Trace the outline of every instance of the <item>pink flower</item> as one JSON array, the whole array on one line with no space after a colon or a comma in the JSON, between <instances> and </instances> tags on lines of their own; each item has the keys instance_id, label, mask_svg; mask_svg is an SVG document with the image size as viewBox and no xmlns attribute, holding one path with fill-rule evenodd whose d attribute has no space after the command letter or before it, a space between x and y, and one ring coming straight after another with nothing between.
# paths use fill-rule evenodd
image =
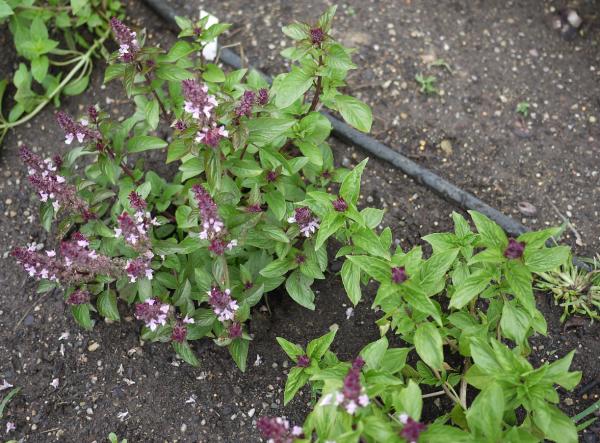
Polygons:
<instances>
[{"instance_id":1,"label":"pink flower","mask_svg":"<svg viewBox=\"0 0 600 443\"><path fill-rule=\"evenodd\" d=\"M113 16L110 20L110 24L112 28L115 39L119 45L119 51L120 57L123 61L128 62L134 61L136 55L140 48L137 38L136 33L129 28L116 18Z\"/></svg>"},{"instance_id":2,"label":"pink flower","mask_svg":"<svg viewBox=\"0 0 600 443\"><path fill-rule=\"evenodd\" d=\"M88 204L77 195L77 189L73 186L67 183L65 178L61 176L57 173L58 165L61 161L59 157L55 157L52 161L50 158L43 160L38 156L25 146L21 146L19 154L21 159L28 167L29 182L38 193L41 201L46 202L51 201L55 211L62 207L72 211L81 213L86 220L94 216L90 213Z\"/></svg>"},{"instance_id":3,"label":"pink flower","mask_svg":"<svg viewBox=\"0 0 600 443\"><path fill-rule=\"evenodd\" d=\"M170 307L168 304L164 304L158 299L148 299L141 303L136 304L135 311L135 316L138 320L142 320L151 331L155 331L159 325L162 326L166 324L167 315L169 311Z\"/></svg>"},{"instance_id":4,"label":"pink flower","mask_svg":"<svg viewBox=\"0 0 600 443\"><path fill-rule=\"evenodd\" d=\"M211 127L205 127L199 132L197 134L195 141L199 143L203 143L213 148L218 147L221 138L225 138L229 135L227 131L224 126L218 126L214 122Z\"/></svg>"},{"instance_id":5,"label":"pink flower","mask_svg":"<svg viewBox=\"0 0 600 443\"><path fill-rule=\"evenodd\" d=\"M311 210L307 207L300 207L295 209L295 214L287 220L290 223L297 223L300 228L300 232L306 237L310 237L319 227L319 223L317 218L313 216Z\"/></svg>"},{"instance_id":6,"label":"pink flower","mask_svg":"<svg viewBox=\"0 0 600 443\"><path fill-rule=\"evenodd\" d=\"M231 298L231 293L230 289L226 289L223 291L216 287L213 287L208 293L209 298L208 302L212 307L214 312L218 317L221 322L234 319L235 313L239 307L236 301Z\"/></svg>"},{"instance_id":7,"label":"pink flower","mask_svg":"<svg viewBox=\"0 0 600 443\"><path fill-rule=\"evenodd\" d=\"M263 438L267 439L267 443L294 443L295 437L300 438L304 438L302 428L294 425L290 431L290 422L284 417L260 417L257 422L257 427Z\"/></svg>"},{"instance_id":8,"label":"pink flower","mask_svg":"<svg viewBox=\"0 0 600 443\"><path fill-rule=\"evenodd\" d=\"M182 80L182 91L185 99L184 104L184 111L192 115L193 118L199 120L203 118L207 120L211 119L211 112L218 104L214 96L208 93L208 87L205 85L200 85L196 80Z\"/></svg>"}]
</instances>

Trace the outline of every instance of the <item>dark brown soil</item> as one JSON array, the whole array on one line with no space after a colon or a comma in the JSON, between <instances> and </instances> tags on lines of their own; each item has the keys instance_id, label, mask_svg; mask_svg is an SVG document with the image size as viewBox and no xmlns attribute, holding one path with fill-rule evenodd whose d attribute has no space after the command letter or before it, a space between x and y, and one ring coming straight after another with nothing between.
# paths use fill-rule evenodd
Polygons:
<instances>
[{"instance_id":1,"label":"dark brown soil","mask_svg":"<svg viewBox=\"0 0 600 443\"><path fill-rule=\"evenodd\" d=\"M519 201L529 201L538 208L538 218L525 220L534 227L557 222L554 211L543 196L547 195L564 215L569 210L585 245L579 251L592 255L600 245L598 226L598 126L588 119L599 114L596 100L599 32L591 27L587 36L566 42L545 25L546 11L540 2L447 1L365 1L349 0L340 9L336 36L358 47L356 60L361 68L351 79L349 90L358 91L375 107L375 135L513 216ZM370 305L373 287L350 319L346 318L347 301L338 278L332 273L318 286L317 311L309 312L278 293L270 295L271 315L257 309L250 329L254 335L247 373L241 374L224 350L207 341L197 345L202 364L197 370L179 362L166 344L139 343L139 324L129 318L118 324L98 323L91 334L83 331L71 320L59 293L43 296L35 294L35 286L7 255L11 247L32 241L52 243L37 223L37 200L32 197L16 155L18 143L24 142L46 154L63 151L62 134L54 122L53 110L47 109L30 124L8 134L0 155L0 243L4 260L0 261L0 377L21 388L0 422L0 436L8 418L18 426L12 437L29 442L103 442L111 430L133 442L259 442L253 421L263 414L285 415L300 424L308 410L308 391L283 408L283 389L288 363L274 340L278 335L303 344L337 324L340 329L333 349L348 360L378 335ZM449 213L457 209L384 164L371 160L364 177L363 203L388 209L383 224L392 227L395 238L406 248L418 243L421 235L450 228ZM253 64L273 75L284 65L276 53L283 40L278 27L292 19L314 18L327 2L314 0L302 2L222 1L202 1L204 7L233 25L228 42L245 41L244 52ZM574 367L584 372L582 386L599 377L598 325L562 330L559 311L541 296L539 305L549 322L549 337L535 337L534 362L551 361L577 348ZM92 87L85 95L64 100L68 112L77 113L93 102L126 116L120 85L101 86L101 69L96 70ZM451 65L454 75L434 69L445 95L428 99L417 92L413 73L426 69L420 57L434 51ZM149 30L151 41L166 44L173 39L162 23L136 0L128 2L130 16ZM600 397L598 385L582 395L564 394L560 406L572 416ZM537 106L527 138L514 129L516 103L526 99ZM333 141L338 162L352 165L364 158L362 153ZM5 76L14 60L10 55L0 60L0 76ZM451 141L453 154L444 154L437 146L443 138ZM172 3L196 14L196 1ZM0 42L6 39L6 29L0 29ZM58 377L58 389L49 384ZM438 414L431 402L431 416Z\"/></svg>"}]
</instances>

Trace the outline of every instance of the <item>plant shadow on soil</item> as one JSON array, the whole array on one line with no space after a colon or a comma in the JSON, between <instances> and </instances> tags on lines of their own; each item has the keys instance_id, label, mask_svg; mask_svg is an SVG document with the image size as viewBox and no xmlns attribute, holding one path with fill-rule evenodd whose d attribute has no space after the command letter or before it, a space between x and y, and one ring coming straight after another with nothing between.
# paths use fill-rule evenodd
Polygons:
<instances>
[{"instance_id":1,"label":"plant shadow on soil","mask_svg":"<svg viewBox=\"0 0 600 443\"><path fill-rule=\"evenodd\" d=\"M63 136L54 121L53 110L48 108L29 125L10 133L0 154L0 238L4 258L0 263L0 376L23 390L10 402L0 423L2 433L7 420L14 421L18 429L11 437L30 442L64 441L73 442L104 441L110 431L133 442L183 441L188 442L260 442L253 421L260 415L286 415L293 423L301 423L309 409L310 393L306 388L286 408L282 405L285 376L290 364L274 340L278 335L303 345L328 331L333 324L340 326L332 349L343 359L352 359L364 345L378 337L375 321L378 315L369 309L375 288L370 284L351 318L346 319L346 309L350 306L338 277L329 271L325 280L316 283L316 311L309 311L297 305L281 291L269 294L270 314L259 308L255 309L250 327L254 337L249 354L247 371L244 375L236 368L227 351L205 340L194 345L201 361L200 368L193 368L178 360L168 344L139 343L140 324L131 318L131 311L120 305L123 322L112 324L99 322L91 333L82 331L71 318L59 292L43 297L35 293L35 285L6 253L13 247L32 241L51 244L55 241L40 229L36 219L38 203L27 185L25 170L17 158L17 146L21 141L46 153L64 152ZM384 164L371 159L363 177L361 204L387 209L383 225L392 227L394 236L405 250L419 243L421 235L451 228L449 215L455 208ZM584 372L581 387L599 377L598 324L565 331L559 321L560 311L540 295L539 306L550 324L548 337L533 337L535 364L560 358L572 349L577 349L573 367ZM65 99L66 110L73 114L81 113L92 102L112 111L117 118L132 111L124 104L122 89L115 83L101 89L101 67L97 67L89 90L82 96ZM131 1L128 9L142 23L162 42L171 41L163 24L136 1ZM600 388L594 387L583 396L561 392L561 408L571 415L581 411L600 395ZM357 164L365 155L332 140L337 161L349 165ZM161 153L154 153L146 159L147 166L165 173ZM441 402L429 402L428 415L437 416L439 406L446 408L448 403L440 398ZM58 389L49 384L56 378L60 379ZM59 339L64 332L70 333L69 338ZM340 268L332 262L329 269ZM0 69L10 66L2 62ZM254 365L260 355L261 364Z\"/></svg>"}]
</instances>

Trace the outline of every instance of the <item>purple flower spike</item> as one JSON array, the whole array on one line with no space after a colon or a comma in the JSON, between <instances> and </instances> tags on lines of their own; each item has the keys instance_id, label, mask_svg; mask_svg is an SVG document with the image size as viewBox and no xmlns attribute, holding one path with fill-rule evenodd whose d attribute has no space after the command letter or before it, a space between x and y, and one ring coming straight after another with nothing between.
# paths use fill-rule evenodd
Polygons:
<instances>
[{"instance_id":1,"label":"purple flower spike","mask_svg":"<svg viewBox=\"0 0 600 443\"><path fill-rule=\"evenodd\" d=\"M287 220L290 223L296 223L299 225L300 231L307 238L311 236L319 227L319 220L312 214L311 210L307 207L300 207L295 209L295 214Z\"/></svg>"},{"instance_id":2,"label":"purple flower spike","mask_svg":"<svg viewBox=\"0 0 600 443\"><path fill-rule=\"evenodd\" d=\"M310 30L310 35L311 41L314 45L319 46L325 39L326 34L324 32L321 28L314 28Z\"/></svg>"},{"instance_id":3,"label":"purple flower spike","mask_svg":"<svg viewBox=\"0 0 600 443\"><path fill-rule=\"evenodd\" d=\"M100 138L99 134L88 127L89 122L86 120L82 120L81 122L77 122L68 114L62 111L58 111L56 114L56 118L59 125L65 133L65 143L68 145L72 143L75 138L80 143L96 140Z\"/></svg>"},{"instance_id":4,"label":"purple flower spike","mask_svg":"<svg viewBox=\"0 0 600 443\"><path fill-rule=\"evenodd\" d=\"M218 126L214 122L211 127L205 127L197 133L195 140L198 143L203 143L213 148L217 148L221 139L226 138L230 135L224 126Z\"/></svg>"},{"instance_id":5,"label":"purple flower spike","mask_svg":"<svg viewBox=\"0 0 600 443\"><path fill-rule=\"evenodd\" d=\"M132 191L129 195L129 200L132 207L134 209L137 211L142 211L146 209L147 205L146 201L138 194L134 191Z\"/></svg>"},{"instance_id":6,"label":"purple flower spike","mask_svg":"<svg viewBox=\"0 0 600 443\"><path fill-rule=\"evenodd\" d=\"M208 87L205 85L200 85L196 80L182 80L182 91L185 99L184 104L184 111L192 115L194 119L200 120L202 118L210 120L211 116L211 112L218 104L214 96L210 95L208 92Z\"/></svg>"},{"instance_id":7,"label":"purple flower spike","mask_svg":"<svg viewBox=\"0 0 600 443\"><path fill-rule=\"evenodd\" d=\"M42 202L51 202L56 213L61 208L81 213L85 218L94 217L89 210L88 204L77 195L77 189L73 186L67 183L66 178L58 174L58 165L63 162L55 156L54 160L48 159L43 160L26 146L22 146L19 153L21 160L27 165L28 169L29 181L38 193L39 197Z\"/></svg>"},{"instance_id":8,"label":"purple flower spike","mask_svg":"<svg viewBox=\"0 0 600 443\"><path fill-rule=\"evenodd\" d=\"M184 342L187 336L187 328L183 322L177 322L173 327L172 331L171 340L180 343Z\"/></svg>"},{"instance_id":9,"label":"purple flower spike","mask_svg":"<svg viewBox=\"0 0 600 443\"><path fill-rule=\"evenodd\" d=\"M346 201L340 196L335 200L332 203L333 206L335 211L340 212L344 212L348 209L348 205Z\"/></svg>"},{"instance_id":10,"label":"purple flower spike","mask_svg":"<svg viewBox=\"0 0 600 443\"><path fill-rule=\"evenodd\" d=\"M141 303L136 304L135 309L135 316L138 320L142 320L151 331L155 331L159 325L165 325L170 306L168 304L164 304L158 299L148 299Z\"/></svg>"},{"instance_id":11,"label":"purple flower spike","mask_svg":"<svg viewBox=\"0 0 600 443\"><path fill-rule=\"evenodd\" d=\"M310 366L310 359L307 355L303 355L298 358L297 365L298 367L305 368Z\"/></svg>"},{"instance_id":12,"label":"purple flower spike","mask_svg":"<svg viewBox=\"0 0 600 443\"><path fill-rule=\"evenodd\" d=\"M256 94L252 91L245 91L243 95L239 105L235 110L235 115L238 117L245 116L250 117L252 110L254 104L256 100Z\"/></svg>"},{"instance_id":13,"label":"purple flower spike","mask_svg":"<svg viewBox=\"0 0 600 443\"><path fill-rule=\"evenodd\" d=\"M408 443L417 443L419 439L421 433L425 431L427 427L425 424L416 421L406 414L402 413L404 414L400 414L399 419L404 426L401 432L400 431L400 436L407 440Z\"/></svg>"},{"instance_id":14,"label":"purple flower spike","mask_svg":"<svg viewBox=\"0 0 600 443\"><path fill-rule=\"evenodd\" d=\"M293 443L296 438L304 438L302 429L298 426L294 426L290 430L290 422L284 417L260 417L257 422L257 427L263 438L267 439L267 443Z\"/></svg>"},{"instance_id":15,"label":"purple flower spike","mask_svg":"<svg viewBox=\"0 0 600 443\"><path fill-rule=\"evenodd\" d=\"M136 33L129 28L116 18L112 17L110 21L110 24L112 28L115 39L119 45L119 51L120 57L123 61L128 63L134 61L136 55L140 48L137 39Z\"/></svg>"},{"instance_id":16,"label":"purple flower spike","mask_svg":"<svg viewBox=\"0 0 600 443\"><path fill-rule=\"evenodd\" d=\"M269 100L269 94L268 89L264 88L262 88L258 91L257 98L257 103L261 106L263 106L267 104Z\"/></svg>"},{"instance_id":17,"label":"purple flower spike","mask_svg":"<svg viewBox=\"0 0 600 443\"><path fill-rule=\"evenodd\" d=\"M208 293L209 298L208 302L212 307L214 312L218 317L219 321L233 320L236 312L239 307L236 301L232 299L230 289L225 289L224 291L214 286Z\"/></svg>"},{"instance_id":18,"label":"purple flower spike","mask_svg":"<svg viewBox=\"0 0 600 443\"><path fill-rule=\"evenodd\" d=\"M525 242L519 242L513 238L510 238L508 245L504 252L504 256L509 259L518 259L522 257L524 252L525 246Z\"/></svg>"},{"instance_id":19,"label":"purple flower spike","mask_svg":"<svg viewBox=\"0 0 600 443\"><path fill-rule=\"evenodd\" d=\"M397 284L401 284L402 283L408 279L408 276L406 272L405 267L401 266L402 267L392 267L391 270L391 277L393 282Z\"/></svg>"}]
</instances>

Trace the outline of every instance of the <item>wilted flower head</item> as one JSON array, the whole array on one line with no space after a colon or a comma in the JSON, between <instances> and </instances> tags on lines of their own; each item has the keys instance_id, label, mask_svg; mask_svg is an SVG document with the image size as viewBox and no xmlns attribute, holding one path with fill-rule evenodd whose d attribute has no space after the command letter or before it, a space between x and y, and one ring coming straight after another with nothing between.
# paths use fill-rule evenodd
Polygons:
<instances>
[{"instance_id":1,"label":"wilted flower head","mask_svg":"<svg viewBox=\"0 0 600 443\"><path fill-rule=\"evenodd\" d=\"M340 212L344 212L348 209L348 205L346 201L340 196L335 200L331 202L333 206L335 211Z\"/></svg>"},{"instance_id":2,"label":"wilted flower head","mask_svg":"<svg viewBox=\"0 0 600 443\"><path fill-rule=\"evenodd\" d=\"M239 104L235 110L235 115L238 117L245 116L250 117L252 110L254 104L256 100L256 94L252 91L248 90L244 92Z\"/></svg>"},{"instance_id":3,"label":"wilted flower head","mask_svg":"<svg viewBox=\"0 0 600 443\"><path fill-rule=\"evenodd\" d=\"M326 35L324 31L320 28L316 27L318 28L313 28L309 31L311 42L315 45L320 45L325 39Z\"/></svg>"},{"instance_id":4,"label":"wilted flower head","mask_svg":"<svg viewBox=\"0 0 600 443\"><path fill-rule=\"evenodd\" d=\"M310 237L319 227L319 223L317 218L312 214L311 210L307 207L300 207L295 209L295 214L287 220L290 223L297 223L300 228L300 232L306 237Z\"/></svg>"},{"instance_id":5,"label":"wilted flower head","mask_svg":"<svg viewBox=\"0 0 600 443\"><path fill-rule=\"evenodd\" d=\"M425 431L427 427L425 424L416 421L406 414L403 413L398 416L400 421L404 426L400 434L408 443L417 443L419 439L421 433Z\"/></svg>"},{"instance_id":6,"label":"wilted flower head","mask_svg":"<svg viewBox=\"0 0 600 443\"><path fill-rule=\"evenodd\" d=\"M213 148L218 147L220 140L229 136L228 132L224 126L219 126L215 123L213 123L212 126L202 128L202 130L198 132L195 141L199 143L203 143Z\"/></svg>"},{"instance_id":7,"label":"wilted flower head","mask_svg":"<svg viewBox=\"0 0 600 443\"><path fill-rule=\"evenodd\" d=\"M525 242L519 242L513 238L510 238L507 247L504 252L504 256L509 259L517 259L522 257L524 252L525 246Z\"/></svg>"},{"instance_id":8,"label":"wilted flower head","mask_svg":"<svg viewBox=\"0 0 600 443\"><path fill-rule=\"evenodd\" d=\"M70 294L65 302L70 305L79 305L88 303L90 299L90 293L87 291L82 289L78 289Z\"/></svg>"},{"instance_id":9,"label":"wilted flower head","mask_svg":"<svg viewBox=\"0 0 600 443\"><path fill-rule=\"evenodd\" d=\"M269 94L268 89L264 88L262 88L258 91L257 98L257 103L262 106L266 105L268 103L269 99Z\"/></svg>"},{"instance_id":10,"label":"wilted flower head","mask_svg":"<svg viewBox=\"0 0 600 443\"><path fill-rule=\"evenodd\" d=\"M129 28L116 18L112 17L110 22L115 39L120 46L119 49L119 53L122 60L126 62L132 62L140 48L137 39L136 33Z\"/></svg>"},{"instance_id":11,"label":"wilted flower head","mask_svg":"<svg viewBox=\"0 0 600 443\"><path fill-rule=\"evenodd\" d=\"M43 160L25 146L21 146L19 154L22 160L28 167L29 180L32 186L36 189L42 202L46 202L51 201L55 212L62 208L81 213L87 219L92 218L93 214L89 210L88 204L77 195L77 191L75 187L67 183L66 179L57 173L56 156L54 160L48 159Z\"/></svg>"},{"instance_id":12,"label":"wilted flower head","mask_svg":"<svg viewBox=\"0 0 600 443\"><path fill-rule=\"evenodd\" d=\"M399 266L401 267L392 267L391 270L391 277L393 282L397 284L401 284L402 283L408 279L408 275L407 274L404 266Z\"/></svg>"},{"instance_id":13,"label":"wilted flower head","mask_svg":"<svg viewBox=\"0 0 600 443\"><path fill-rule=\"evenodd\" d=\"M267 439L267 443L293 443L296 438L303 438L303 430L298 426L293 426L291 430L289 422L285 417L260 417L257 422L257 427L263 438Z\"/></svg>"},{"instance_id":14,"label":"wilted flower head","mask_svg":"<svg viewBox=\"0 0 600 443\"><path fill-rule=\"evenodd\" d=\"M182 89L185 100L184 105L184 111L191 114L196 119L200 119L202 114L207 119L211 119L211 111L218 103L213 95L208 94L208 87L205 85L201 85L195 80L182 80Z\"/></svg>"},{"instance_id":15,"label":"wilted flower head","mask_svg":"<svg viewBox=\"0 0 600 443\"><path fill-rule=\"evenodd\" d=\"M231 293L230 289L225 289L223 292L220 288L214 287L208 292L209 299L208 302L212 307L214 312L218 317L219 321L233 320L235 313L238 309L238 305L236 301L231 298Z\"/></svg>"},{"instance_id":16,"label":"wilted flower head","mask_svg":"<svg viewBox=\"0 0 600 443\"><path fill-rule=\"evenodd\" d=\"M136 304L135 309L135 316L138 320L142 320L151 331L155 331L159 325L165 325L166 323L167 315L169 311L169 305L163 303L158 299L148 299L141 303Z\"/></svg>"}]
</instances>

